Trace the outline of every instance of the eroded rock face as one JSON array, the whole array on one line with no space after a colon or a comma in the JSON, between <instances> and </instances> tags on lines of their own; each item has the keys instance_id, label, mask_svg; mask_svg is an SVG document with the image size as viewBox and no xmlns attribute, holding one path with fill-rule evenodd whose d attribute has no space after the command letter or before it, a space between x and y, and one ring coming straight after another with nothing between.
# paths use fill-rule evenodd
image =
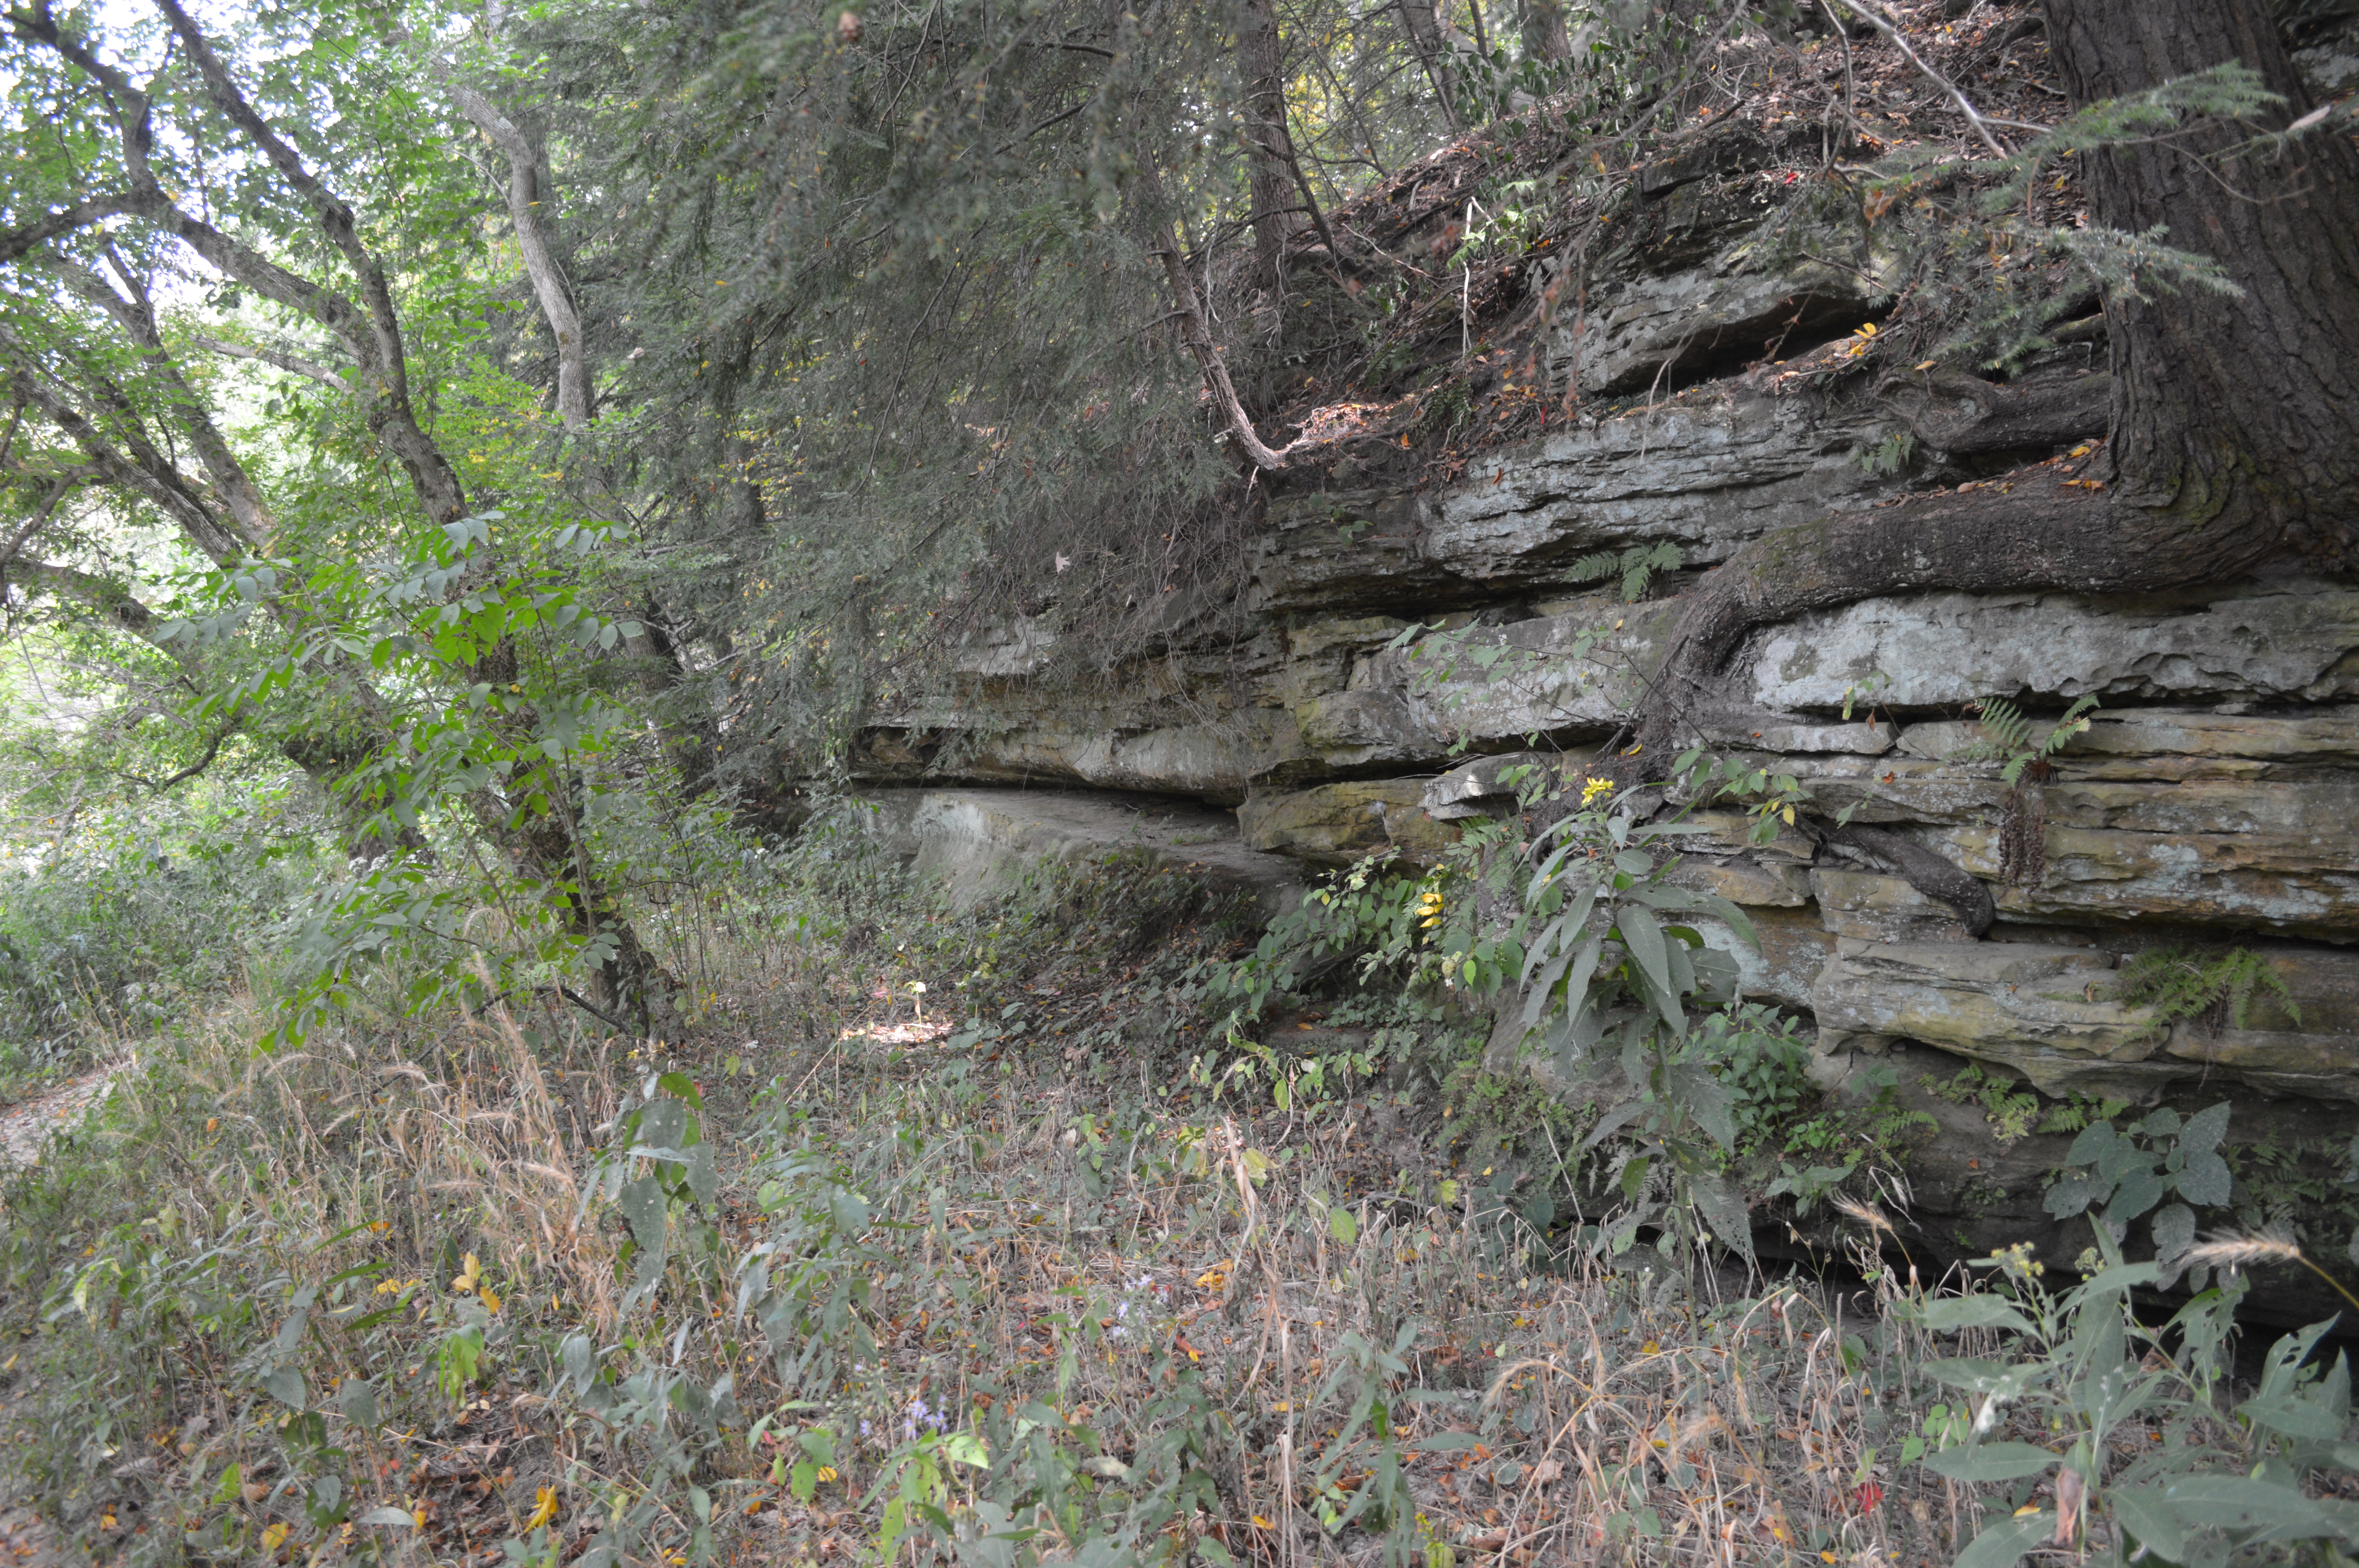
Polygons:
<instances>
[{"instance_id":1,"label":"eroded rock face","mask_svg":"<svg viewBox=\"0 0 2359 1568\"><path fill-rule=\"evenodd\" d=\"M1758 947L1712 921L1697 928L1736 957L1745 992L1813 1022L1822 1084L1905 1060L1904 1095L1940 1125L1917 1190L1927 1233L1990 1245L2064 1238L2037 1202L2058 1139L1990 1140L1980 1112L1910 1085L1976 1069L2040 1094L2149 1103L2227 1095L2248 1141L2289 1119L2331 1124L2359 1104L2359 585L2286 577L2142 598L1942 593L1875 599L1759 631L1736 653L1723 690L1695 705L1695 736L1716 752L1801 781L1819 812L1910 837L1989 885L1999 920L1984 939L1873 857L1838 852L1798 827L1754 846L1739 814L1703 814L1716 830L1675 874L1746 908ZM2068 363L2009 386L1897 376L1874 395L1781 396L1741 375L1476 458L1448 485L1368 484L1301 470L1277 479L1238 623L1176 610L1159 655L1090 685L1060 684L1052 618L1015 622L965 651L955 702L882 718L864 736L854 769L875 784L1021 786L1033 806L993 805L1014 791L964 787L899 795L918 852L1002 866L1131 829L1136 813L1094 816L1041 787L1153 792L1234 810L1229 839L1201 860L1210 875L1343 866L1373 852L1430 867L1470 819L1512 813L1516 764L1580 755L1614 733L1662 656L1675 606L1660 596L1630 604L1588 557L1669 545L1688 568L1710 566L1767 532L1958 475L1885 461L1904 430L1925 449L2017 457L2087 436L2107 396L2102 377ZM1862 307L1855 278L1758 266L1743 250L1759 147L1698 146L1655 170L1582 316L1561 319L1549 352L1589 393L1668 385L1746 352L1772 318L1845 333ZM2168 946L2257 953L2286 991L2255 990L2243 1017L2167 1017L2125 995L2124 965ZM2085 728L2037 764L1995 742L1973 706L1993 696L2021 705L2040 739L2073 698L2097 698Z\"/></svg>"},{"instance_id":2,"label":"eroded rock face","mask_svg":"<svg viewBox=\"0 0 2359 1568\"><path fill-rule=\"evenodd\" d=\"M1547 436L1528 449L1470 463L1465 481L1439 498L1423 535L1425 554L1460 579L1503 589L1549 583L1549 572L1587 553L1670 541L1692 565L1717 562L1758 534L1891 492L1890 481L1874 476L1860 460L1897 426L1874 411L1829 412L1799 399L1749 394L1674 407L1653 416L1626 417Z\"/></svg>"}]
</instances>

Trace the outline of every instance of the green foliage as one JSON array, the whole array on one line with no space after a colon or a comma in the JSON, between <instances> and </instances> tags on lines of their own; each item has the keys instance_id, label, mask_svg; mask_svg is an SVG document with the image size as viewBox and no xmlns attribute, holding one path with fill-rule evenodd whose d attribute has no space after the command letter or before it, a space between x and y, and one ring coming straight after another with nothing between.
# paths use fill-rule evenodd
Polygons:
<instances>
[{"instance_id":1,"label":"green foliage","mask_svg":"<svg viewBox=\"0 0 2359 1568\"><path fill-rule=\"evenodd\" d=\"M1913 1324L1934 1334L1996 1333L2001 1354L1932 1360L1924 1370L1976 1400L1976 1415L1962 1437L1945 1422L1940 1446L1922 1460L1928 1469L1955 1483L2016 1482L2018 1498L2043 1477L2053 1483L2049 1507L2027 1506L1984 1527L1956 1560L1964 1568L2006 1563L2047 1542L2093 1547L2093 1523L2107 1521L2111 1538L2086 1559L2114 1568L2135 1561L2191 1565L2256 1560L2239 1553L2281 1542L2315 1541L2359 1547L2359 1521L2344 1505L2304 1491L2306 1476L2359 1471L2359 1451L2341 1440L2350 1420L2350 1369L2341 1353L2325 1368L2313 1356L2331 1322L2283 1336L2268 1350L2257 1385L2240 1401L2232 1346L2234 1308L2245 1291L2241 1278L2200 1293L2159 1329L2139 1322L2129 1293L2162 1277L2156 1263L2126 1263L2102 1232L2103 1265L2078 1287L2055 1295L2024 1247L1983 1260L1997 1286L1951 1299L1901 1303ZM2040 1433L2039 1444L1996 1435L2017 1411ZM2139 1441L2123 1464L2117 1433L2159 1431L2162 1442Z\"/></svg>"},{"instance_id":2,"label":"green foliage","mask_svg":"<svg viewBox=\"0 0 2359 1568\"><path fill-rule=\"evenodd\" d=\"M1915 460L1919 442L1913 432L1903 430L1892 434L1872 446L1863 448L1854 454L1854 460L1864 472L1876 477L1886 477L1900 472Z\"/></svg>"},{"instance_id":3,"label":"green foliage","mask_svg":"<svg viewBox=\"0 0 2359 1568\"><path fill-rule=\"evenodd\" d=\"M1951 1078L1937 1083L1928 1081L1929 1091L1952 1104L1981 1103L1995 1136L2003 1143L2013 1143L2037 1130L2049 1130L2038 1126L2041 1102L2036 1092L2012 1087L2012 1080L1985 1074L1981 1067L1970 1064Z\"/></svg>"},{"instance_id":4,"label":"green foliage","mask_svg":"<svg viewBox=\"0 0 2359 1568\"><path fill-rule=\"evenodd\" d=\"M1955 754L1954 760L1964 762L1999 761L2003 781L2012 787L2019 783L2027 769L2044 764L2073 737L2091 728L2086 714L2099 706L2095 697L2082 697L2072 703L2055 724L2040 730L2014 702L1995 696L1976 703L1983 740Z\"/></svg>"},{"instance_id":5,"label":"green foliage","mask_svg":"<svg viewBox=\"0 0 2359 1568\"><path fill-rule=\"evenodd\" d=\"M319 869L323 827L316 804L288 782L242 773L200 784L160 804L138 787L106 799L102 784L81 791L71 831L36 832L0 847L0 1075L63 1067L116 1032L144 1034L223 996L250 965L273 962L266 945L254 941L263 925L300 903ZM20 806L38 801L36 780L18 776ZM223 910L247 911L247 919L224 925Z\"/></svg>"},{"instance_id":6,"label":"green foliage","mask_svg":"<svg viewBox=\"0 0 2359 1568\"><path fill-rule=\"evenodd\" d=\"M1576 559L1567 570L1568 580L1579 582L1619 576L1621 595L1625 602L1637 602L1658 574L1678 569L1683 562L1683 553L1674 542L1663 541L1621 552L1594 552Z\"/></svg>"},{"instance_id":7,"label":"green foliage","mask_svg":"<svg viewBox=\"0 0 2359 1568\"><path fill-rule=\"evenodd\" d=\"M2233 1177L2218 1148L2227 1130L2231 1108L2223 1102L2187 1119L2165 1108L2119 1130L2104 1119L2093 1121L2077 1135L2058 1180L2048 1189L2044 1206L2060 1220L2088 1212L2108 1246L2119 1246L2133 1222L2153 1211L2151 1228L2156 1262L2165 1279L2175 1279L2196 1240L2198 1208L2224 1208L2234 1196ZM2179 1199L2157 1210L2166 1197Z\"/></svg>"},{"instance_id":8,"label":"green foliage","mask_svg":"<svg viewBox=\"0 0 2359 1568\"><path fill-rule=\"evenodd\" d=\"M1739 1149L1781 1146L1815 1093L1808 1075L1810 1046L1799 1034L1799 1023L1762 1004L1745 1003L1704 1016L1680 1055L1682 1060L1702 1063L1727 1089Z\"/></svg>"},{"instance_id":9,"label":"green foliage","mask_svg":"<svg viewBox=\"0 0 2359 1568\"><path fill-rule=\"evenodd\" d=\"M2241 946L2213 953L2179 946L2164 946L2136 955L2118 968L2114 994L2124 1004L2150 1008L2153 1014L2152 1033L2167 1033L2171 1024L2181 1020L2197 1020L2214 1034L2223 1026L2245 1029L2256 997L2272 994L2296 1024L2300 1012L2285 982L2263 955Z\"/></svg>"},{"instance_id":10,"label":"green foliage","mask_svg":"<svg viewBox=\"0 0 2359 1568\"><path fill-rule=\"evenodd\" d=\"M2020 137L2005 155L1963 158L1933 146L1908 149L1877 159L1855 185L1807 196L1795 215L1789 246L1820 224L1848 235L1871 223L1897 263L1888 275L1897 291L1913 288L1929 318L1947 329L1933 357L2006 370L2054 345L2047 333L2085 294L2080 287L2052 288L2049 271L2060 264L2111 298L2190 291L2239 292L2215 258L2170 245L2162 228L2141 234L2035 216L2031 192L2105 148L2153 135L2186 135L2198 126L2248 118L2276 102L2251 70L2233 63L2078 110L2045 132Z\"/></svg>"}]
</instances>

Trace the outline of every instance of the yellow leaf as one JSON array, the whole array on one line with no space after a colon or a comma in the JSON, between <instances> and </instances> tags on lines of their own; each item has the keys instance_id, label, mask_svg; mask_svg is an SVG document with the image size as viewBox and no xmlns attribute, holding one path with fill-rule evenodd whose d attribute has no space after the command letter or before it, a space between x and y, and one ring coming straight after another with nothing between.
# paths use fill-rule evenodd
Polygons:
<instances>
[{"instance_id":1,"label":"yellow leaf","mask_svg":"<svg viewBox=\"0 0 2359 1568\"><path fill-rule=\"evenodd\" d=\"M478 1290L478 1296L487 1312L495 1314L500 1310L501 1301L498 1295L486 1284ZM1791 820L1791 809L1788 807L1788 819Z\"/></svg>"},{"instance_id":2,"label":"yellow leaf","mask_svg":"<svg viewBox=\"0 0 2359 1568\"><path fill-rule=\"evenodd\" d=\"M1930 359L1918 364L1914 368L1920 372L1933 368L1939 361Z\"/></svg>"},{"instance_id":3,"label":"yellow leaf","mask_svg":"<svg viewBox=\"0 0 2359 1568\"><path fill-rule=\"evenodd\" d=\"M1785 822L1790 827L1796 824L1796 808L1789 805L1783 808L1783 816Z\"/></svg>"},{"instance_id":4,"label":"yellow leaf","mask_svg":"<svg viewBox=\"0 0 2359 1568\"><path fill-rule=\"evenodd\" d=\"M816 1472L816 1481L822 1483L834 1482L840 1478L837 1470L832 1466L822 1466Z\"/></svg>"},{"instance_id":5,"label":"yellow leaf","mask_svg":"<svg viewBox=\"0 0 2359 1568\"><path fill-rule=\"evenodd\" d=\"M558 1510L558 1498L554 1487L544 1486L537 1489L536 1505L525 1526L527 1530L537 1529L549 1522Z\"/></svg>"},{"instance_id":6,"label":"yellow leaf","mask_svg":"<svg viewBox=\"0 0 2359 1568\"><path fill-rule=\"evenodd\" d=\"M1256 1528L1266 1530L1275 1530L1275 1525L1272 1521L1261 1515L1256 1514L1251 1516L1251 1521Z\"/></svg>"},{"instance_id":7,"label":"yellow leaf","mask_svg":"<svg viewBox=\"0 0 2359 1568\"><path fill-rule=\"evenodd\" d=\"M275 1552L285 1541L291 1530L290 1524L282 1521L266 1528L262 1533L261 1543L265 1551Z\"/></svg>"},{"instance_id":8,"label":"yellow leaf","mask_svg":"<svg viewBox=\"0 0 2359 1568\"><path fill-rule=\"evenodd\" d=\"M425 1507L421 1505L412 1509L412 1518L415 1528L422 1531L427 1526L428 1514Z\"/></svg>"}]
</instances>

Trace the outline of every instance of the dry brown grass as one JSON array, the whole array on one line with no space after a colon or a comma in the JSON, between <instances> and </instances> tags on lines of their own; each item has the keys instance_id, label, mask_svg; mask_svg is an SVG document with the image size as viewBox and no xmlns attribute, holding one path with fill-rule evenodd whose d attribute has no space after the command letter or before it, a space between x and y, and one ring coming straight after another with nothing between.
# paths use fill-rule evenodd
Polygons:
<instances>
[{"instance_id":1,"label":"dry brown grass","mask_svg":"<svg viewBox=\"0 0 2359 1568\"><path fill-rule=\"evenodd\" d=\"M1416 1068L1274 1104L1269 1084L1190 1072L1223 1038L1171 1000L1183 958L1226 939L1210 919L1158 950L1066 918L951 917L912 903L897 925L785 945L750 917L701 933L692 1036L658 1048L595 1037L562 1014L368 1023L276 1057L252 1054L257 1017L226 1010L191 1039L148 1044L103 1123L10 1195L16 1321L50 1306L20 1462L27 1479L91 1549L128 1560L491 1562L551 1506L541 1552L568 1562L627 1517L637 1552L750 1562L868 1559L926 1415L981 1433L997 1463L988 1479L955 1467L937 1493L961 1530L1002 1483L1035 1487L1024 1519L1051 1559L1122 1523L1177 1433L1210 1488L1153 1523L1152 1550L1281 1565L1381 1559L1383 1535L1321 1522L1382 1474L1371 1401L1383 1402L1406 1492L1391 1541L1429 1563L1930 1563L1972 1537L1982 1502L1894 1459L1937 1393L1914 1372L1932 1346L1884 1317L1877 1295L1685 1270L1650 1250L1601 1259L1571 1229L1538 1235L1488 1202L1484 1175L1427 1141ZM677 1210L663 1287L627 1312L624 1228L594 1184L616 1111L663 1068L700 1081L723 1184L710 1210ZM766 1244L775 1279L807 1260L819 1285L859 1274L867 1297L827 1332L828 1378L797 1382L746 1292L746 1262ZM560 1341L586 1334L618 1379L651 1375L731 1397L704 1434L680 1404L651 1424L593 1410L561 1376ZM919 1026L908 980L946 1003L986 957L1000 969L988 1017L1009 997L1031 1009L1022 1038ZM292 1349L321 1422L311 1444L258 1379L303 1287L321 1293ZM1049 1409L1067 1460L1100 1454L1134 1478L1073 1472L1053 1508L1011 1423ZM435 1360L484 1286L499 1298L483 1361L457 1400L435 1387ZM333 1468L349 1519L398 1509L414 1525L313 1526L304 1491ZM835 1433L834 1476L799 1498L790 1472L799 1432ZM871 1222L835 1237L805 1222L838 1187L865 1195ZM353 1421L331 1390L364 1376L377 1391L378 1425ZM1166 1034L1135 1048L1110 1033L1160 1008ZM130 1266L73 1306L71 1290L105 1256ZM475 1254L478 1292L452 1289L453 1264Z\"/></svg>"}]
</instances>

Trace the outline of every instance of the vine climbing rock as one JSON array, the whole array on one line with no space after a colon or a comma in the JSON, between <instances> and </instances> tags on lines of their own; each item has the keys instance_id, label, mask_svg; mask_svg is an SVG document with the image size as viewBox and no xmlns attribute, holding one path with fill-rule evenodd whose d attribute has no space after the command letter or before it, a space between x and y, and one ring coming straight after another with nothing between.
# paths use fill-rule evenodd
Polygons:
<instances>
[{"instance_id":1,"label":"vine climbing rock","mask_svg":"<svg viewBox=\"0 0 2359 1568\"><path fill-rule=\"evenodd\" d=\"M2082 175L2093 219L2210 254L2243 290L2114 302L2004 381L1903 369L1851 379L1725 373L1446 461L1391 437L1261 476L1262 524L1238 603L1173 605L1151 653L1076 678L1051 613L1011 617L964 650L946 690L872 712L850 759L856 778L915 822L1059 820L1053 852L1014 828L957 838L1066 858L1123 848L1139 816L1193 824L1234 811L1236 838L1200 827L1146 841L1176 870L1220 881L1234 849L1310 873L1384 853L1405 872L1434 865L1470 823L1513 814L1517 763L1641 784L1690 743L1808 790L1795 823L1756 843L1745 814L1710 808L1677 876L1743 906L1758 946L1706 920L1696 929L1735 959L1745 996L1807 1024L1823 1105L1882 1104L1908 1127L1912 1257L1937 1263L2026 1238L2069 1265L2089 1234L2043 1204L2078 1116L2234 1102L2224 1148L2243 1184L2212 1227L2293 1203L2327 1257L2342 1256L2359 1179L2341 1186L2359 1092L2359 182L2349 136L2310 132L2245 149L2218 179L2190 162L2240 132L2138 145ZM1784 188L1791 149L1730 115L1646 166L1647 232L1591 265L1585 314L1560 312L1549 342L1587 344L1553 373L1643 388L1713 369L1695 346L1756 341L1770 307L1828 337L1784 351L1816 365L1843 354L1864 305L1826 276L1757 276L1763 188ZM2293 74L2258 0L2055 0L2046 15L2056 90L2082 103L2236 58L2283 94L2267 123L2284 130L2322 101ZM2140 1000L2139 968L2174 951L2270 975L2242 1014ZM2014 757L1990 720L1993 697L2014 703L2037 743L2082 698L2098 704L2042 758ZM2304 1322L2332 1310L2288 1275L2255 1298ZM2304 58L2359 57L2359 17ZM1655 562L1628 598L1624 563Z\"/></svg>"}]
</instances>

